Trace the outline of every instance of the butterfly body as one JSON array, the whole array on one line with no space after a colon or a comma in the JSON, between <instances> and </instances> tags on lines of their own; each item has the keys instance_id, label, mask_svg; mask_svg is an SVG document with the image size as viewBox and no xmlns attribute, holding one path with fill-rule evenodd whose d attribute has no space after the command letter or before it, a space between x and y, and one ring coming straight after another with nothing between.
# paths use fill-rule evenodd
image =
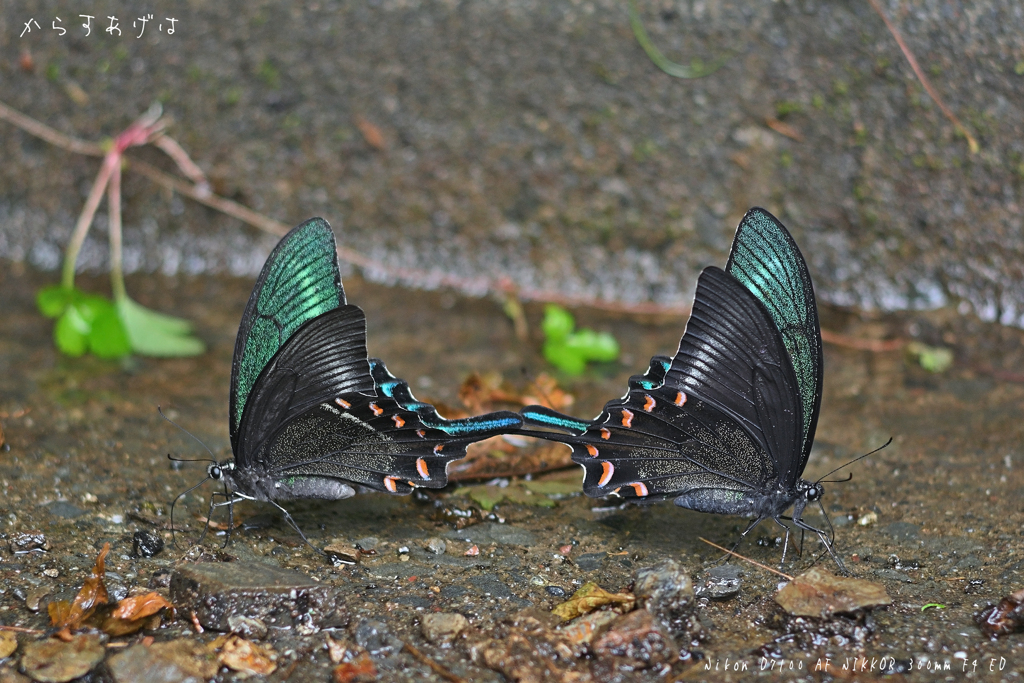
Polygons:
<instances>
[{"instance_id":1,"label":"butterfly body","mask_svg":"<svg viewBox=\"0 0 1024 683\"><path fill-rule=\"evenodd\" d=\"M506 411L457 420L444 420L431 405L416 400L406 382L393 376L381 360L367 358L365 314L359 307L348 304L342 287L333 232L323 219L312 219L290 231L269 256L245 308L236 341L232 368L229 429L234 458L208 466L208 477L223 484L227 504L244 499L273 503L298 499L341 500L365 489L402 495L418 487L441 488L447 484L447 464L464 456L469 443L520 428L522 416Z\"/></svg>"},{"instance_id":2,"label":"butterfly body","mask_svg":"<svg viewBox=\"0 0 1024 683\"><path fill-rule=\"evenodd\" d=\"M766 518L779 521L791 507L795 526L816 532L842 568L825 534L801 520L807 503L820 501L822 485L801 478L813 440L820 403L822 379L821 339L813 291L806 265L788 231L767 212L753 208L738 227L727 269L706 268L700 276L691 315L675 357L655 356L645 374L631 377L626 395L609 402L593 421L579 420L536 405L520 411L529 423L555 429L561 434L547 437L567 443L573 450L573 459L585 469L584 490L587 495L650 499L670 498L680 507L708 513L734 515L754 520L747 530Z\"/></svg>"}]
</instances>

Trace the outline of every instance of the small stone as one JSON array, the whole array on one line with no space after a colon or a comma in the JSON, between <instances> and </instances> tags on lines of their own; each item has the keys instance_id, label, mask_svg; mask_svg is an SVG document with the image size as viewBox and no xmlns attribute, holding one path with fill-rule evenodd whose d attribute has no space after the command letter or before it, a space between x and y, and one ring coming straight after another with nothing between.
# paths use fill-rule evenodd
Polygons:
<instances>
[{"instance_id":1,"label":"small stone","mask_svg":"<svg viewBox=\"0 0 1024 683\"><path fill-rule=\"evenodd\" d=\"M91 634L76 635L68 642L57 639L49 639L30 643L25 646L21 664L22 671L31 678L42 683L63 683L85 675L104 659L105 648L99 635Z\"/></svg>"},{"instance_id":2,"label":"small stone","mask_svg":"<svg viewBox=\"0 0 1024 683\"><path fill-rule=\"evenodd\" d=\"M18 554L36 551L47 551L52 547L42 532L38 531L23 532L12 534L9 540L10 553Z\"/></svg>"},{"instance_id":3,"label":"small stone","mask_svg":"<svg viewBox=\"0 0 1024 683\"><path fill-rule=\"evenodd\" d=\"M397 549L397 553L400 555L406 554L407 555L410 551L410 549L406 546L401 546Z\"/></svg>"},{"instance_id":4,"label":"small stone","mask_svg":"<svg viewBox=\"0 0 1024 683\"><path fill-rule=\"evenodd\" d=\"M59 571L55 568L47 568L42 571L43 575L51 578L55 578L59 577Z\"/></svg>"},{"instance_id":5,"label":"small stone","mask_svg":"<svg viewBox=\"0 0 1024 683\"><path fill-rule=\"evenodd\" d=\"M565 590L558 586L552 585L548 585L545 589L548 594L554 597L561 598L565 598L567 594Z\"/></svg>"},{"instance_id":6,"label":"small stone","mask_svg":"<svg viewBox=\"0 0 1024 683\"><path fill-rule=\"evenodd\" d=\"M133 538L133 557L152 557L160 553L164 547L164 542L162 538L147 531L141 530L134 533Z\"/></svg>"},{"instance_id":7,"label":"small stone","mask_svg":"<svg viewBox=\"0 0 1024 683\"><path fill-rule=\"evenodd\" d=\"M639 606L651 612L673 633L681 632L686 628L694 599L694 589L692 579L674 560L666 559L651 567L641 569L637 571L634 583L634 590Z\"/></svg>"},{"instance_id":8,"label":"small stone","mask_svg":"<svg viewBox=\"0 0 1024 683\"><path fill-rule=\"evenodd\" d=\"M608 626L621 615L611 610L600 610L579 617L561 629L564 634L574 643L583 644L589 644L607 630Z\"/></svg>"},{"instance_id":9,"label":"small stone","mask_svg":"<svg viewBox=\"0 0 1024 683\"><path fill-rule=\"evenodd\" d=\"M704 597L715 600L728 600L739 594L742 583L742 570L737 566L727 564L713 567L707 571L707 576L695 587L695 594L699 597Z\"/></svg>"},{"instance_id":10,"label":"small stone","mask_svg":"<svg viewBox=\"0 0 1024 683\"><path fill-rule=\"evenodd\" d=\"M434 644L444 644L449 643L469 626L468 621L465 616L457 613L432 613L422 616L421 627L422 633L425 639Z\"/></svg>"},{"instance_id":11,"label":"small stone","mask_svg":"<svg viewBox=\"0 0 1024 683\"><path fill-rule=\"evenodd\" d=\"M373 551L379 543L378 537L372 537L359 538L354 545L359 549L365 551Z\"/></svg>"},{"instance_id":12,"label":"small stone","mask_svg":"<svg viewBox=\"0 0 1024 683\"><path fill-rule=\"evenodd\" d=\"M139 681L148 681L152 683L172 682L193 683L201 683L214 677L219 667L216 656L201 644L184 639L154 644L147 646L140 644L134 645L108 659L107 666L116 683L135 683Z\"/></svg>"},{"instance_id":13,"label":"small stone","mask_svg":"<svg viewBox=\"0 0 1024 683\"><path fill-rule=\"evenodd\" d=\"M609 630L593 643L594 653L600 658L613 658L618 668L630 670L649 668L659 668L665 665L670 665L678 659L679 653L671 635L667 633L652 613L644 609L638 609L617 619L611 623Z\"/></svg>"},{"instance_id":14,"label":"small stone","mask_svg":"<svg viewBox=\"0 0 1024 683\"><path fill-rule=\"evenodd\" d=\"M386 624L380 621L364 618L355 627L352 631L353 638L359 646L364 647L372 656L386 656L398 653L404 645L402 641L390 633Z\"/></svg>"},{"instance_id":15,"label":"small stone","mask_svg":"<svg viewBox=\"0 0 1024 683\"><path fill-rule=\"evenodd\" d=\"M304 574L256 562L209 562L181 565L174 570L170 585L170 599L185 615L193 611L204 628L220 631L230 631L229 615L240 614L259 619L269 626L290 626L319 629L343 626L349 622L340 589L314 581Z\"/></svg>"},{"instance_id":16,"label":"small stone","mask_svg":"<svg viewBox=\"0 0 1024 683\"><path fill-rule=\"evenodd\" d=\"M52 589L48 586L41 586L30 591L25 598L26 607L33 612L39 612L41 605L41 599L49 594Z\"/></svg>"},{"instance_id":17,"label":"small stone","mask_svg":"<svg viewBox=\"0 0 1024 683\"><path fill-rule=\"evenodd\" d=\"M437 555L441 555L445 554L447 546L445 541L439 538L433 537L426 541L425 547L428 552Z\"/></svg>"},{"instance_id":18,"label":"small stone","mask_svg":"<svg viewBox=\"0 0 1024 683\"><path fill-rule=\"evenodd\" d=\"M358 563L361 557L361 551L357 548L337 541L325 546L324 551L333 563L353 565Z\"/></svg>"},{"instance_id":19,"label":"small stone","mask_svg":"<svg viewBox=\"0 0 1024 683\"><path fill-rule=\"evenodd\" d=\"M259 619L249 617L241 615L230 615L228 618L228 624L232 633L239 635L245 638L260 640L265 639L268 633L268 629L265 623Z\"/></svg>"}]
</instances>

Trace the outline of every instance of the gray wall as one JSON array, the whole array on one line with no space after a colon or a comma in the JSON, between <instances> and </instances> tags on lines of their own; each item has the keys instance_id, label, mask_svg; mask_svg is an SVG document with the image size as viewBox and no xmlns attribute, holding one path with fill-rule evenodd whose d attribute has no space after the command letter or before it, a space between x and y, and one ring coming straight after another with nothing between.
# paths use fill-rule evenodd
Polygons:
<instances>
[{"instance_id":1,"label":"gray wall","mask_svg":"<svg viewBox=\"0 0 1024 683\"><path fill-rule=\"evenodd\" d=\"M740 52L720 72L695 82L671 79L653 66L633 39L622 2L565 0L437 1L258 3L237 1L212 3L157 2L152 12L179 18L176 35L131 33L138 4L108 2L90 11L104 22L86 39L67 3L6 2L0 16L0 100L64 131L91 139L114 134L159 98L176 121L170 132L211 175L216 190L291 225L316 214L333 222L341 242L395 268L410 267L469 278L506 276L519 285L616 300L686 304L700 268L723 263L735 224L747 207L762 204L788 223L810 262L819 296L833 303L891 310L953 305L1008 324L1024 325L1022 185L1024 158L1024 66L1024 5L1016 0L890 0L885 5L945 100L978 137L982 152L973 156L921 88L882 22L865 0L640 2L649 32L669 57L685 62L730 48ZM0 122L0 256L54 269L99 162L65 153ZM125 184L126 264L129 271L255 273L275 240L129 173ZM105 268L103 214L81 260L83 268ZM355 123L360 116L380 127L387 145L383 151L368 146ZM780 117L804 138L798 142L768 129L765 117ZM119 16L123 37L102 33L108 14ZM24 22L35 16L44 30L19 38ZM48 27L60 15L69 33L61 38ZM32 54L34 73L18 66L24 48Z\"/></svg>"}]
</instances>

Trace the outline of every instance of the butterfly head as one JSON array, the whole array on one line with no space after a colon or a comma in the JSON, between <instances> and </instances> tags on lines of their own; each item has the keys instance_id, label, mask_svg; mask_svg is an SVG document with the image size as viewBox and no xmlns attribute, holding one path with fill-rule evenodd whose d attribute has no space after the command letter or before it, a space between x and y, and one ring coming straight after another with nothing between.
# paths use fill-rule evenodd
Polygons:
<instances>
[{"instance_id":1,"label":"butterfly head","mask_svg":"<svg viewBox=\"0 0 1024 683\"><path fill-rule=\"evenodd\" d=\"M235 468L234 461L229 460L219 463L215 462L208 466L207 471L209 478L218 482L222 481L229 484L233 484L233 475Z\"/></svg>"},{"instance_id":2,"label":"butterfly head","mask_svg":"<svg viewBox=\"0 0 1024 683\"><path fill-rule=\"evenodd\" d=\"M806 502L816 502L820 500L824 493L824 488L820 482L811 482L801 479L798 483L798 493L803 497Z\"/></svg>"}]
</instances>

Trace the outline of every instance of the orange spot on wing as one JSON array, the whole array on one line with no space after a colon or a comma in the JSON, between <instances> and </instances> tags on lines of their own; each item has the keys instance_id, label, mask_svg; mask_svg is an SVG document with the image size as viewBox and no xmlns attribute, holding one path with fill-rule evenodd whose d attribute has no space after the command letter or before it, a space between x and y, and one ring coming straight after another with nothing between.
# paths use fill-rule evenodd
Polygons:
<instances>
[{"instance_id":1,"label":"orange spot on wing","mask_svg":"<svg viewBox=\"0 0 1024 683\"><path fill-rule=\"evenodd\" d=\"M686 403L687 399L686 394L680 391L675 398L674 403L678 406L682 406Z\"/></svg>"},{"instance_id":2,"label":"orange spot on wing","mask_svg":"<svg viewBox=\"0 0 1024 683\"><path fill-rule=\"evenodd\" d=\"M397 487L396 483L399 478L391 476L386 476L384 479L384 483L385 487L389 492L396 493L397 491Z\"/></svg>"},{"instance_id":3,"label":"orange spot on wing","mask_svg":"<svg viewBox=\"0 0 1024 683\"><path fill-rule=\"evenodd\" d=\"M420 476L424 479L429 479L429 472L428 467L426 461L422 458L418 458L416 461L416 469Z\"/></svg>"},{"instance_id":4,"label":"orange spot on wing","mask_svg":"<svg viewBox=\"0 0 1024 683\"><path fill-rule=\"evenodd\" d=\"M373 412L375 416L380 416L385 411L374 403L370 403L369 406Z\"/></svg>"},{"instance_id":5,"label":"orange spot on wing","mask_svg":"<svg viewBox=\"0 0 1024 683\"><path fill-rule=\"evenodd\" d=\"M421 429L416 429L416 434L421 438L425 438L426 434L425 430Z\"/></svg>"},{"instance_id":6,"label":"orange spot on wing","mask_svg":"<svg viewBox=\"0 0 1024 683\"><path fill-rule=\"evenodd\" d=\"M609 440L611 436L611 431L606 428L601 428L600 432L601 434L601 438L605 440Z\"/></svg>"},{"instance_id":7,"label":"orange spot on wing","mask_svg":"<svg viewBox=\"0 0 1024 683\"><path fill-rule=\"evenodd\" d=\"M642 482L638 482L630 484L638 497L646 497L649 493L647 486Z\"/></svg>"},{"instance_id":8,"label":"orange spot on wing","mask_svg":"<svg viewBox=\"0 0 1024 683\"><path fill-rule=\"evenodd\" d=\"M399 428L404 427L406 421L402 417L396 414L392 418L393 422L394 422L396 427Z\"/></svg>"},{"instance_id":9,"label":"orange spot on wing","mask_svg":"<svg viewBox=\"0 0 1024 683\"><path fill-rule=\"evenodd\" d=\"M351 403L339 397L335 399L335 403L339 406L345 409L351 408Z\"/></svg>"},{"instance_id":10,"label":"orange spot on wing","mask_svg":"<svg viewBox=\"0 0 1024 683\"><path fill-rule=\"evenodd\" d=\"M598 457L598 449L594 446L590 444L586 444L586 448L588 452L591 457Z\"/></svg>"},{"instance_id":11,"label":"orange spot on wing","mask_svg":"<svg viewBox=\"0 0 1024 683\"><path fill-rule=\"evenodd\" d=\"M634 413L626 409L622 409L621 422L623 427L627 428L631 428L631 423L634 417Z\"/></svg>"},{"instance_id":12,"label":"orange spot on wing","mask_svg":"<svg viewBox=\"0 0 1024 683\"><path fill-rule=\"evenodd\" d=\"M436 455L440 455L443 450L444 446L444 444L436 444L432 452Z\"/></svg>"},{"instance_id":13,"label":"orange spot on wing","mask_svg":"<svg viewBox=\"0 0 1024 683\"><path fill-rule=\"evenodd\" d=\"M602 487L606 485L612 477L615 469L613 464L606 461L601 463L602 465L602 475L599 480L598 485Z\"/></svg>"},{"instance_id":14,"label":"orange spot on wing","mask_svg":"<svg viewBox=\"0 0 1024 683\"><path fill-rule=\"evenodd\" d=\"M650 395L646 395L645 403L643 408L647 412L651 412L656 405L656 401Z\"/></svg>"}]
</instances>

